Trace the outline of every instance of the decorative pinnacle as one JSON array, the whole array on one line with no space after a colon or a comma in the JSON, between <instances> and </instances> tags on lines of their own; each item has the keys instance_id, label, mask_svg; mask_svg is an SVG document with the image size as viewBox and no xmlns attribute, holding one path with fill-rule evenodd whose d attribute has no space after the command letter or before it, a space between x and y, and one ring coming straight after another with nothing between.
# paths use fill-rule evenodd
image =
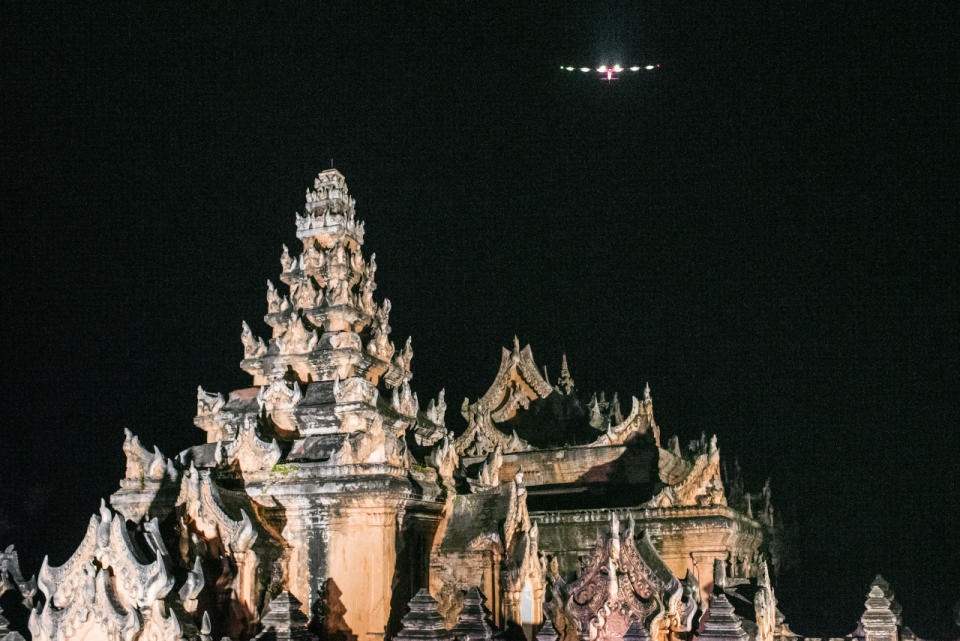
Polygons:
<instances>
[{"instance_id":1,"label":"decorative pinnacle","mask_svg":"<svg viewBox=\"0 0 960 641\"><path fill-rule=\"evenodd\" d=\"M569 395L573 389L575 384L570 374L567 358L565 352L562 357L561 371L557 386L565 395Z\"/></svg>"}]
</instances>

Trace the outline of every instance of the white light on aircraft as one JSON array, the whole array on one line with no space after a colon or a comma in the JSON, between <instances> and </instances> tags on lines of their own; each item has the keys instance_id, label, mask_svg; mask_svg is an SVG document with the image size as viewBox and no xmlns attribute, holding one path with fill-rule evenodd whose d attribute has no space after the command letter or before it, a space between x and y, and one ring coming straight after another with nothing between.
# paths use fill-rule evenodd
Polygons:
<instances>
[{"instance_id":1,"label":"white light on aircraft","mask_svg":"<svg viewBox=\"0 0 960 641\"><path fill-rule=\"evenodd\" d=\"M640 67L638 66L633 66L629 68L631 70L629 71L635 72L639 71Z\"/></svg>"},{"instance_id":2,"label":"white light on aircraft","mask_svg":"<svg viewBox=\"0 0 960 641\"><path fill-rule=\"evenodd\" d=\"M605 73L607 70L607 69L606 65L601 65L601 66L597 68L597 71L601 73Z\"/></svg>"},{"instance_id":3,"label":"white light on aircraft","mask_svg":"<svg viewBox=\"0 0 960 641\"><path fill-rule=\"evenodd\" d=\"M622 71L622 67L618 64L613 67L613 71L618 73Z\"/></svg>"},{"instance_id":4,"label":"white light on aircraft","mask_svg":"<svg viewBox=\"0 0 960 641\"><path fill-rule=\"evenodd\" d=\"M586 67L582 67L581 66L580 71L586 73L590 71L590 68Z\"/></svg>"},{"instance_id":5,"label":"white light on aircraft","mask_svg":"<svg viewBox=\"0 0 960 641\"><path fill-rule=\"evenodd\" d=\"M574 69L575 68L571 66L567 66L565 69L568 71L573 71Z\"/></svg>"},{"instance_id":6,"label":"white light on aircraft","mask_svg":"<svg viewBox=\"0 0 960 641\"><path fill-rule=\"evenodd\" d=\"M644 68L647 70L652 70L656 67L653 65L648 65Z\"/></svg>"}]
</instances>

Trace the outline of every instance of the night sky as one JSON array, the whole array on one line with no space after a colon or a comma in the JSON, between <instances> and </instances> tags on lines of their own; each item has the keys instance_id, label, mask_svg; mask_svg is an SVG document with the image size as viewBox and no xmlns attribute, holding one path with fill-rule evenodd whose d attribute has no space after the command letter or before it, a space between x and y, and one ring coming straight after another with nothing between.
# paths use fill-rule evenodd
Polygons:
<instances>
[{"instance_id":1,"label":"night sky","mask_svg":"<svg viewBox=\"0 0 960 641\"><path fill-rule=\"evenodd\" d=\"M639 395L649 380L663 438L716 433L726 461L738 458L751 490L771 477L775 506L799 531L793 568L780 577L776 595L794 630L806 635L843 635L853 630L874 574L883 573L902 602L904 622L923 637L956 636L950 609L960 600L958 334L958 91L956 3L907 3L890 13L876 3L662 2L504 5L470 2L325 4L294 11L263 5L99 4L85 9L22 3L3 8L0 170L4 260L4 392L0 545L16 544L26 572L36 572L44 553L61 564L80 542L87 520L124 474L123 426L170 455L205 437L192 423L196 387L225 392L251 384L239 367L241 319L264 335L265 279L277 281L281 243L296 247L294 217L315 174L333 163L344 173L367 229L366 250L377 254L379 295L391 298L394 342L414 336L413 387L424 401L446 387L449 424L460 427L459 401L484 393L515 333L555 377L564 351L581 393ZM609 85L558 66L661 63L661 71L628 76Z\"/></svg>"}]
</instances>

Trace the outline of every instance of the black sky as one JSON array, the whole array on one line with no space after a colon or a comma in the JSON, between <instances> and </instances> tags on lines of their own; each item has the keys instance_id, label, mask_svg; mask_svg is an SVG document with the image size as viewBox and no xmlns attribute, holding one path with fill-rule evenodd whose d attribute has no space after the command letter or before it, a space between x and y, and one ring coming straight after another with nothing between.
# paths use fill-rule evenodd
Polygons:
<instances>
[{"instance_id":1,"label":"black sky","mask_svg":"<svg viewBox=\"0 0 960 641\"><path fill-rule=\"evenodd\" d=\"M738 457L754 490L771 476L776 508L797 520L800 536L795 568L782 577L776 593L795 631L839 636L852 630L874 573L890 580L903 606L905 623L922 636L946 638L960 593L958 427L958 82L955 3L911 3L889 12L874 3L685 3L665 1L539 6L511 3L330 3L293 10L262 4L185 6L138 3L76 7L7 4L2 11L2 199L6 361L0 545L16 543L31 573L47 551L60 564L81 540L87 518L123 475L122 426L171 454L203 438L191 424L197 383L219 392L250 385L239 366L241 318L263 330L265 278L277 278L281 242L295 247L293 216L316 172L334 163L345 174L367 228L367 250L377 253L379 293L392 299L395 340L413 335L415 388L424 400L446 386L454 424L460 399L484 392L515 333L555 375L565 351L580 390L639 394L649 379L661 430L684 441L716 431L725 457ZM605 62L661 62L662 71L604 84L557 67Z\"/></svg>"}]
</instances>

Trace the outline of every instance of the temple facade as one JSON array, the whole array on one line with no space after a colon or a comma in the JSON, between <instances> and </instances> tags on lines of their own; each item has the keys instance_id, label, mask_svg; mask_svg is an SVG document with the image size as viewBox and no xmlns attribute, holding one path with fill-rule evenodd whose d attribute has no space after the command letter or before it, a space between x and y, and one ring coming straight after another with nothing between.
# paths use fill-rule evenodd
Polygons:
<instances>
[{"instance_id":1,"label":"temple facade","mask_svg":"<svg viewBox=\"0 0 960 641\"><path fill-rule=\"evenodd\" d=\"M649 385L624 404L616 394L583 394L564 356L554 380L519 340L501 350L500 366L489 388L451 412L442 393L423 404L412 387L413 341L391 335L391 301L377 294L375 255L364 252L365 225L358 218L343 175L332 169L319 173L295 222L299 250L281 249L279 284L267 281L265 335L241 323L242 367L251 377L251 387L220 393L198 389L195 424L206 438L172 456L144 446L131 431L124 434L125 475L118 490L99 506L74 554L59 566L45 559L34 579L25 579L12 546L0 558L0 593L14 589L29 609L29 636L36 641L94 640L331 639L346 641L515 638L569 641L729 639L764 641L795 638L778 607L771 577L780 562L779 530L769 486L747 492L736 468L728 475L716 437L706 435L686 445L659 432ZM899 641L909 638L889 586L879 576L871 588L863 618L847 639ZM22 639L0 614L0 641Z\"/></svg>"}]
</instances>

